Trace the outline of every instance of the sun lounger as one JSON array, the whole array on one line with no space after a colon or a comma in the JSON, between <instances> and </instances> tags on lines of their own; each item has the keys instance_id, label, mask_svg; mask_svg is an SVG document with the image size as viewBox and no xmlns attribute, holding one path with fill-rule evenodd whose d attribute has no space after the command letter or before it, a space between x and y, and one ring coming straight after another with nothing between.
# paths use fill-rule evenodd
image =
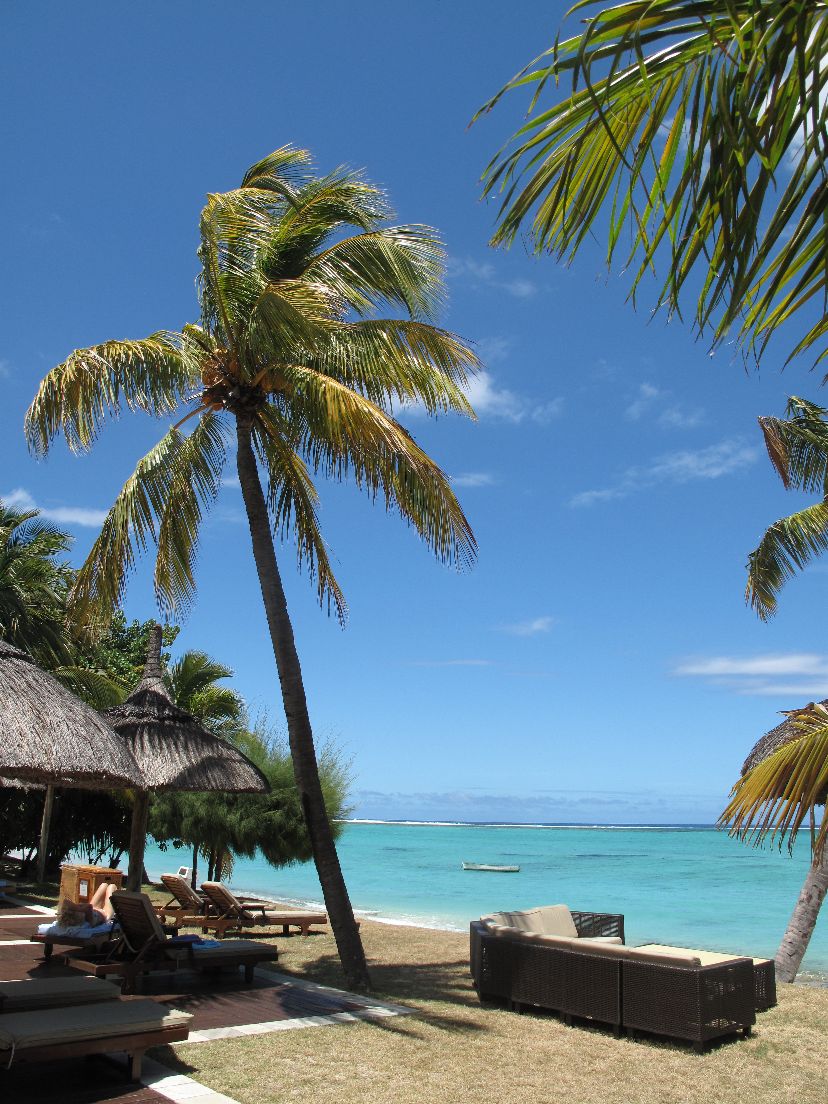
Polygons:
<instances>
[{"instance_id":1,"label":"sun lounger","mask_svg":"<svg viewBox=\"0 0 828 1104\"><path fill-rule=\"evenodd\" d=\"M278 951L274 946L246 940L229 940L221 943L203 942L197 937L167 935L148 896L142 893L116 891L110 899L119 924L120 936L116 944L99 957L72 960L97 977L117 976L123 979L123 992L132 992L142 974L161 971L170 972L183 967L206 972L242 966L246 982L252 981L255 966L261 962L278 960Z\"/></svg>"},{"instance_id":2,"label":"sun lounger","mask_svg":"<svg viewBox=\"0 0 828 1104\"><path fill-rule=\"evenodd\" d=\"M116 999L120 997L120 991L117 986L102 979L85 976L13 980L0 982L0 1015L12 1013L34 1011L41 1009L80 1005Z\"/></svg>"},{"instance_id":3,"label":"sun lounger","mask_svg":"<svg viewBox=\"0 0 828 1104\"><path fill-rule=\"evenodd\" d=\"M115 1000L67 1008L54 1008L0 1015L0 1069L9 1068L16 1061L38 1062L112 1052L126 1052L130 1060L129 1073L133 1081L140 1078L142 1057L148 1048L185 1040L193 1017L150 1000ZM60 1098L59 1089L55 1088L55 1100Z\"/></svg>"},{"instance_id":4,"label":"sun lounger","mask_svg":"<svg viewBox=\"0 0 828 1104\"><path fill-rule=\"evenodd\" d=\"M203 882L201 887L212 908L211 924L217 930L239 929L257 926L281 926L283 934L288 935L290 927L298 927L302 935L308 935L311 926L327 924L327 914L323 911L317 912L279 909L267 903L237 898L223 883Z\"/></svg>"},{"instance_id":5,"label":"sun lounger","mask_svg":"<svg viewBox=\"0 0 828 1104\"><path fill-rule=\"evenodd\" d=\"M62 926L55 922L39 925L36 933L30 937L31 941L43 944L45 961L49 961L55 947L63 947L99 951L116 936L113 923L107 923L96 926L86 924L69 926Z\"/></svg>"},{"instance_id":6,"label":"sun lounger","mask_svg":"<svg viewBox=\"0 0 828 1104\"><path fill-rule=\"evenodd\" d=\"M184 925L195 926L199 918L208 912L210 906L204 895L196 892L184 878L177 874L163 874L160 881L171 895L170 900L154 907L160 918L178 928Z\"/></svg>"}]
</instances>

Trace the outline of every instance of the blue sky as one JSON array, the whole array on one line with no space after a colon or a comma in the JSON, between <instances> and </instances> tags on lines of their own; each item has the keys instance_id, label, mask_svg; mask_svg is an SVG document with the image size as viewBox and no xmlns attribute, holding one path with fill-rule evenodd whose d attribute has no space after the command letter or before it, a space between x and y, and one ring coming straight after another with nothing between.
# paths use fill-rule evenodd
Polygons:
<instances>
[{"instance_id":1,"label":"blue sky","mask_svg":"<svg viewBox=\"0 0 828 1104\"><path fill-rule=\"evenodd\" d=\"M0 354L0 497L36 506L75 535L74 559L80 563L123 480L167 426L129 415L106 429L91 455L75 459L60 445L44 463L28 456L20 426L39 379L73 349L112 337L135 337L196 319L197 218L207 192L235 187L248 165L287 141L311 150L321 170L351 163L387 189L401 220L439 227L447 242L449 303L442 323L475 344L487 369L470 387L479 422L406 416L407 427L452 477L480 544L479 563L465 575L441 568L405 526L349 487L322 486L323 521L351 612L345 631L316 608L313 589L295 571L292 547L280 553L315 727L353 761L355 813L365 817L629 823L714 820L750 746L786 709L828 694L828 653L818 612L824 607L828 561L788 585L775 620L762 625L744 604L745 560L767 523L802 504L776 480L762 446L755 418L782 411L789 392L820 400L819 374L770 356L760 373L746 372L730 347L711 357L686 326L630 309L624 275L605 276L600 243L586 247L573 267L487 247L495 211L479 200L481 169L522 117L526 102L517 97L468 130L475 109L553 39L564 5L526 2L517 11L490 0L281 4L65 4L0 5L1 134L7 162L0 183L5 246ZM280 721L281 707L238 489L230 482L204 528L197 602L178 644L209 651L236 670L235 684L253 709ZM147 570L141 568L129 588L126 611L144 619L155 610Z\"/></svg>"}]
</instances>

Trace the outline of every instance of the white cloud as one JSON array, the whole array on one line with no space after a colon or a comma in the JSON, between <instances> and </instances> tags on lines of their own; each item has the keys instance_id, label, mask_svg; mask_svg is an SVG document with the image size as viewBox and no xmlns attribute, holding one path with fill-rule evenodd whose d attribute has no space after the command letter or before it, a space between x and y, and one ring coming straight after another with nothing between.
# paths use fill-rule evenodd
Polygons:
<instances>
[{"instance_id":1,"label":"white cloud","mask_svg":"<svg viewBox=\"0 0 828 1104\"><path fill-rule=\"evenodd\" d=\"M704 420L704 411L700 409L687 410L675 403L665 405L671 394L650 384L645 382L640 384L635 399L625 408L625 416L628 420L637 421L646 415L650 415L662 428L683 429L697 428Z\"/></svg>"},{"instance_id":2,"label":"white cloud","mask_svg":"<svg viewBox=\"0 0 828 1104\"><path fill-rule=\"evenodd\" d=\"M450 477L453 485L457 487L464 487L471 488L495 485L497 481L494 476L489 473L481 472L469 472Z\"/></svg>"},{"instance_id":3,"label":"white cloud","mask_svg":"<svg viewBox=\"0 0 828 1104\"><path fill-rule=\"evenodd\" d=\"M588 507L603 501L625 498L636 492L661 483L683 484L691 481L717 479L743 471L754 463L759 455L759 449L745 444L738 439L726 440L696 451L683 450L658 456L647 466L630 467L612 484L606 488L592 489L578 493L569 500L572 507Z\"/></svg>"},{"instance_id":4,"label":"white cloud","mask_svg":"<svg viewBox=\"0 0 828 1104\"><path fill-rule=\"evenodd\" d=\"M238 477L226 477L221 480L221 486L227 488L236 489L240 489L240 483Z\"/></svg>"},{"instance_id":5,"label":"white cloud","mask_svg":"<svg viewBox=\"0 0 828 1104\"><path fill-rule=\"evenodd\" d=\"M554 619L550 616L540 616L530 620L509 625L503 626L503 631L518 636L532 636L548 632L554 624Z\"/></svg>"},{"instance_id":6,"label":"white cloud","mask_svg":"<svg viewBox=\"0 0 828 1104\"><path fill-rule=\"evenodd\" d=\"M805 675L824 675L828 678L828 657L812 653L791 653L789 654L769 654L746 658L727 656L716 656L682 662L674 670L674 674L681 676L730 676Z\"/></svg>"},{"instance_id":7,"label":"white cloud","mask_svg":"<svg viewBox=\"0 0 828 1104\"><path fill-rule=\"evenodd\" d=\"M78 525L83 527L100 528L109 511L83 507L46 507L38 505L29 493L23 488L17 488L6 494L0 495L0 499L8 506L25 511L39 509L42 518L57 524Z\"/></svg>"},{"instance_id":8,"label":"white cloud","mask_svg":"<svg viewBox=\"0 0 828 1104\"><path fill-rule=\"evenodd\" d=\"M11 375L11 365L6 359L0 358L0 378L9 378Z\"/></svg>"},{"instance_id":9,"label":"white cloud","mask_svg":"<svg viewBox=\"0 0 828 1104\"><path fill-rule=\"evenodd\" d=\"M651 408L658 398L664 394L663 392L654 386L647 383L643 383L639 385L637 398L633 402L629 404L625 411L625 416L631 420L638 420Z\"/></svg>"},{"instance_id":10,"label":"white cloud","mask_svg":"<svg viewBox=\"0 0 828 1104\"><path fill-rule=\"evenodd\" d=\"M501 336L495 335L482 338L477 342L477 347L481 361L488 366L504 361L515 345L513 339Z\"/></svg>"},{"instance_id":11,"label":"white cloud","mask_svg":"<svg viewBox=\"0 0 828 1104\"><path fill-rule=\"evenodd\" d=\"M544 425L561 414L564 400L560 397L543 403L539 403L498 386L489 372L482 370L469 380L466 392L468 399L478 416L483 417L496 417L516 424L529 420Z\"/></svg>"},{"instance_id":12,"label":"white cloud","mask_svg":"<svg viewBox=\"0 0 828 1104\"><path fill-rule=\"evenodd\" d=\"M499 279L494 265L489 262L480 262L468 257L450 257L447 264L447 273L450 278L464 279L476 286L484 286L503 291L516 298L524 299L533 297L537 292L537 286L531 281L525 278L513 278Z\"/></svg>"},{"instance_id":13,"label":"white cloud","mask_svg":"<svg viewBox=\"0 0 828 1104\"><path fill-rule=\"evenodd\" d=\"M741 695L774 697L786 699L793 705L800 705L810 700L828 698L828 656L815 653L773 653L749 657L727 656L713 656L682 661L674 667L672 674L681 677L694 677L704 679L709 685Z\"/></svg>"}]
</instances>

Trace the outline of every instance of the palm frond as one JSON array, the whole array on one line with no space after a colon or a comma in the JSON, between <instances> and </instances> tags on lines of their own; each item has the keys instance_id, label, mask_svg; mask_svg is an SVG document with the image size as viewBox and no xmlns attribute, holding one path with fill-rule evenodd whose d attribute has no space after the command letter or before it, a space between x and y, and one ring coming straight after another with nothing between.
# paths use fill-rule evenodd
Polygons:
<instances>
[{"instance_id":1,"label":"palm frond","mask_svg":"<svg viewBox=\"0 0 828 1104\"><path fill-rule=\"evenodd\" d=\"M154 578L157 599L163 611L183 610L189 605L195 590L193 566L202 514L218 494L225 453L220 421L213 413L202 417L189 437L172 427L160 442L141 460L119 494L88 557L77 576L72 595L80 610L100 619L119 605L127 580L140 556L150 543L158 545Z\"/></svg>"},{"instance_id":2,"label":"palm frond","mask_svg":"<svg viewBox=\"0 0 828 1104\"><path fill-rule=\"evenodd\" d=\"M828 783L828 712L823 705L813 705L795 717L794 722L802 734L781 747L746 773L733 788L729 802L719 820L719 825L730 826L730 834L759 845L768 840L781 846L786 840L791 850L799 830L815 805L824 805ZM823 816L821 828L814 841L814 860L820 861L828 834L828 818Z\"/></svg>"},{"instance_id":3,"label":"palm frond","mask_svg":"<svg viewBox=\"0 0 828 1104\"><path fill-rule=\"evenodd\" d=\"M537 249L571 260L599 223L606 224L608 266L627 240L625 263L631 269L633 299L646 276L660 268L665 272L656 301L670 312L679 311L686 287L697 296L694 324L698 333L711 333L715 345L733 331L759 359L770 337L812 300L826 304L824 215L828 204L828 62L828 5L822 0L628 0L586 16L582 33L555 44L512 80L478 112L476 119L508 92L531 90L530 117L486 168L483 194L501 197L494 243L510 244L525 227ZM827 327L806 322L791 354L819 345ZM572 88L550 107L539 107L546 91L569 79ZM596 7L595 0L582 0L572 12Z\"/></svg>"},{"instance_id":4,"label":"palm frond","mask_svg":"<svg viewBox=\"0 0 828 1104\"><path fill-rule=\"evenodd\" d=\"M253 428L253 441L259 460L267 474L267 502L275 531L284 541L292 532L296 538L298 567L306 568L311 579L316 581L319 604L335 610L339 622L344 625L347 618L347 604L332 568L326 544L322 536L317 513L318 495L305 465L295 449L299 441L296 425L290 422L271 404L261 410Z\"/></svg>"},{"instance_id":5,"label":"palm frond","mask_svg":"<svg viewBox=\"0 0 828 1104\"><path fill-rule=\"evenodd\" d=\"M415 529L441 562L469 566L476 556L476 540L446 476L399 424L377 405L336 380L306 368L293 366L290 375L298 383L291 397L291 419L306 428L300 450L310 463L312 470L340 480L350 476L374 498L381 491L388 509L395 508Z\"/></svg>"},{"instance_id":6,"label":"palm frond","mask_svg":"<svg viewBox=\"0 0 828 1104\"><path fill-rule=\"evenodd\" d=\"M828 550L828 501L815 504L778 521L767 530L756 549L749 555L746 600L763 621L775 614L779 593L786 582L791 579L815 557Z\"/></svg>"},{"instance_id":7,"label":"palm frond","mask_svg":"<svg viewBox=\"0 0 828 1104\"><path fill-rule=\"evenodd\" d=\"M75 452L88 450L96 438L101 424L107 417L119 415L122 401L131 410L140 410L157 417L175 409L192 383L181 356L179 334L160 332L142 340L112 341L74 352L61 364L51 370L42 382L25 418L25 431L30 448L37 454L45 454L55 436L62 431L70 448Z\"/></svg>"},{"instance_id":8,"label":"palm frond","mask_svg":"<svg viewBox=\"0 0 828 1104\"><path fill-rule=\"evenodd\" d=\"M428 226L384 227L340 240L314 256L302 274L304 280L319 281L334 291L345 304L362 315L385 306L402 306L413 319L431 320L442 303L445 251L438 233Z\"/></svg>"}]
</instances>

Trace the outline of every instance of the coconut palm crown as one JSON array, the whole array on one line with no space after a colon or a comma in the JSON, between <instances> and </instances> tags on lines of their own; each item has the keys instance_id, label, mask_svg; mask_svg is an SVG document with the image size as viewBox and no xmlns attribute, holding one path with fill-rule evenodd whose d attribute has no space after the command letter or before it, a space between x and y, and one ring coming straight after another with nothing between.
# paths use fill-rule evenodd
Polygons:
<instances>
[{"instance_id":1,"label":"coconut palm crown","mask_svg":"<svg viewBox=\"0 0 828 1104\"><path fill-rule=\"evenodd\" d=\"M443 561L470 562L476 549L473 535L446 478L387 410L394 404L418 402L431 414L451 410L474 416L462 389L476 356L454 336L427 323L440 303L444 253L436 232L425 226L384 226L392 212L380 190L346 169L316 178L307 152L286 146L250 168L236 191L210 195L200 217L200 324L187 324L180 333L157 332L142 340L115 340L73 353L45 377L25 419L30 448L42 455L60 431L73 451L88 451L107 417L117 416L122 405L160 417L180 412L184 415L140 462L121 491L75 584L75 600L105 611L117 605L137 556L150 543L156 544L155 587L161 609L182 612L194 596L194 557L202 514L219 493L224 465L227 414L247 428L267 481L267 499L274 532L295 532L300 562L316 577L319 595L343 618L346 608L320 532L311 472L353 480L400 511ZM405 320L364 317L387 305L404 308ZM198 415L192 432L183 432L186 420Z\"/></svg>"},{"instance_id":2,"label":"coconut palm crown","mask_svg":"<svg viewBox=\"0 0 828 1104\"><path fill-rule=\"evenodd\" d=\"M502 197L494 243L509 244L525 229L537 249L568 260L604 225L608 266L617 256L632 275L632 296L659 269L657 305L678 313L683 289L696 297L694 324L698 333L711 333L714 345L733 334L760 357L773 333L802 309L818 302L822 309L802 313L791 355L810 348L824 357L826 237L823 220L828 194L828 96L828 5L822 0L629 0L609 6L598 0L580 0L569 13L583 17L580 33L555 43L504 86L477 114L490 110L507 92L531 92L528 118L489 165L484 175L485 193Z\"/></svg>"},{"instance_id":3,"label":"coconut palm crown","mask_svg":"<svg viewBox=\"0 0 828 1104\"><path fill-rule=\"evenodd\" d=\"M200 322L135 341L114 341L76 352L46 376L27 414L26 429L31 448L43 453L60 431L76 452L90 448L105 418L118 415L121 405L159 417L180 417L126 480L76 581L75 596L81 608L104 612L117 604L137 556L150 543L156 544L155 587L161 609L182 611L194 594L194 562L200 521L221 488L227 431L235 428L236 464L281 690L295 775L321 885L348 986L369 988L367 965L327 816L298 654L274 547L274 536L296 535L298 560L316 579L319 599L344 619L346 606L319 529L314 474L350 480L401 513L442 562L469 563L476 554L475 538L446 477L393 416L394 407L416 402L430 414L452 411L474 416L462 389L478 359L457 337L430 324L440 304L444 253L436 232L425 226L389 226L390 209L381 191L347 169L316 177L307 152L284 146L248 170L239 189L209 196L200 218ZM403 319L381 318L384 309L401 310Z\"/></svg>"}]
</instances>

